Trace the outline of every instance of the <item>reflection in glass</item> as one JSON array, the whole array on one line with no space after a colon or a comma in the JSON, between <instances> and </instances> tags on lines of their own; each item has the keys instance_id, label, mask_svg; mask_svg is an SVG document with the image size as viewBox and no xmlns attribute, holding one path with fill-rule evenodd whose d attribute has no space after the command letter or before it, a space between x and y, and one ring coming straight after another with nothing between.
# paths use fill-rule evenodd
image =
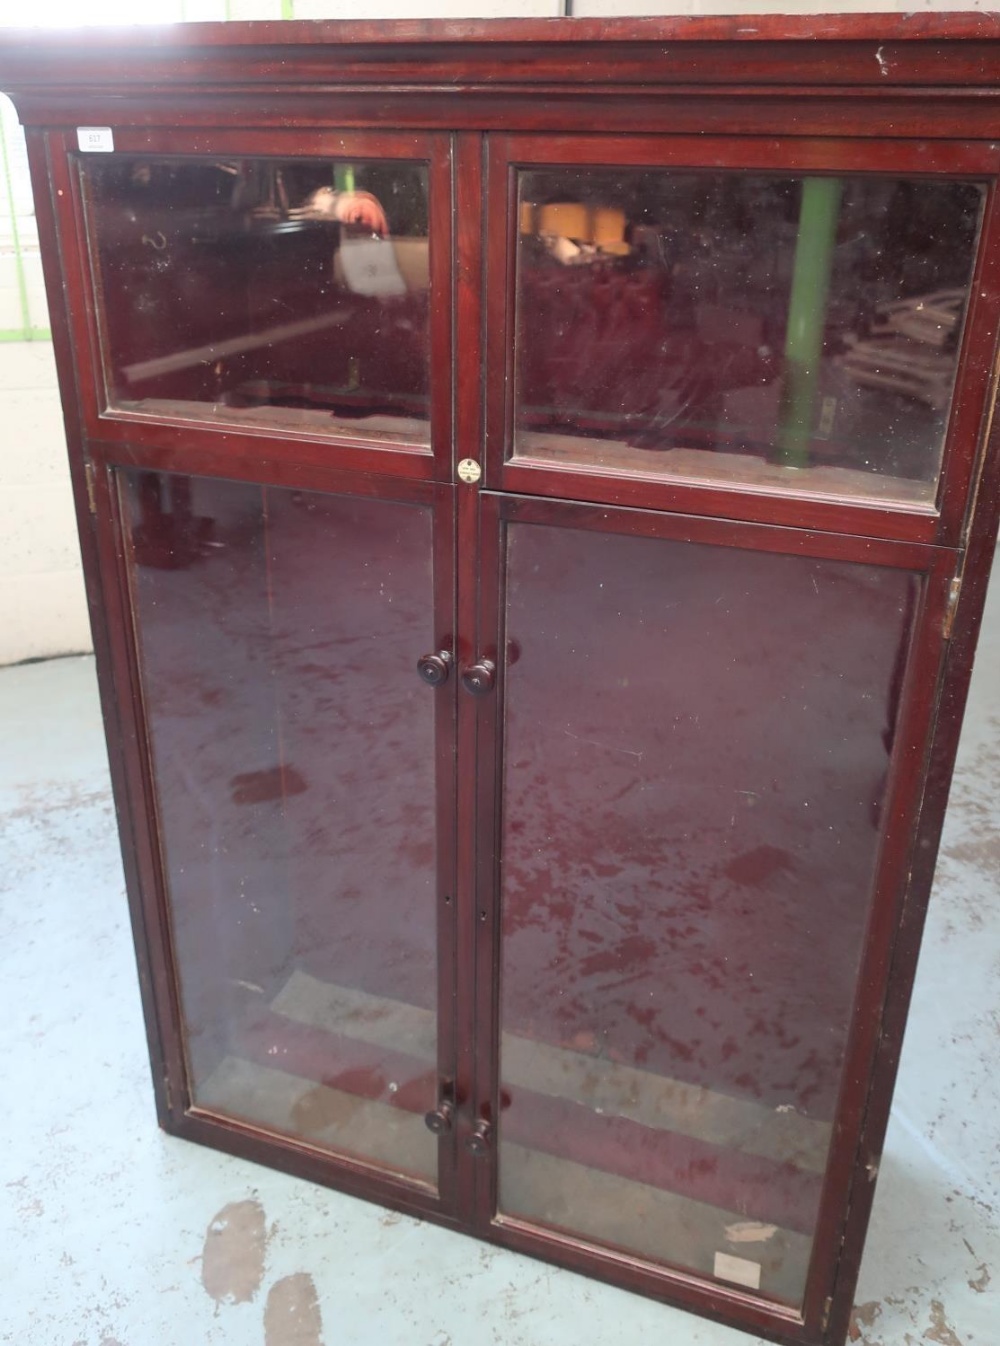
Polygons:
<instances>
[{"instance_id":1,"label":"reflection in glass","mask_svg":"<svg viewBox=\"0 0 1000 1346\"><path fill-rule=\"evenodd\" d=\"M433 697L414 674L415 657L432 646L431 519L426 508L146 472L121 476L131 578L172 932L179 972L193 1103L436 1184L437 1143L422 1121L437 1100Z\"/></svg>"},{"instance_id":2,"label":"reflection in glass","mask_svg":"<svg viewBox=\"0 0 1000 1346\"><path fill-rule=\"evenodd\" d=\"M934 502L982 203L982 188L961 182L875 178L788 178L652 169L577 168L523 171L520 176L514 453L534 460L837 495L876 496L923 504Z\"/></svg>"},{"instance_id":3,"label":"reflection in glass","mask_svg":"<svg viewBox=\"0 0 1000 1346\"><path fill-rule=\"evenodd\" d=\"M337 164L315 160L228 159L218 160L115 156L82 167L101 307L108 400L119 409L427 445L429 437L428 328L429 271L428 176L425 166L394 163Z\"/></svg>"},{"instance_id":4,"label":"reflection in glass","mask_svg":"<svg viewBox=\"0 0 1000 1346\"><path fill-rule=\"evenodd\" d=\"M918 580L898 570L529 524L509 526L507 645L519 651L507 670L502 852L500 1207L503 1212L795 1304L801 1300L816 1222L870 902L887 774Z\"/></svg>"}]
</instances>

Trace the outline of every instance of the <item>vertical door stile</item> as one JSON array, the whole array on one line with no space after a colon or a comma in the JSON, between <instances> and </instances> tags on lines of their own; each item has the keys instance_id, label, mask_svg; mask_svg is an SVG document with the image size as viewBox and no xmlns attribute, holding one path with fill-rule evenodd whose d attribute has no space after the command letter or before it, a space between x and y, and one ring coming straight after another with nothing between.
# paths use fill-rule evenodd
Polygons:
<instances>
[{"instance_id":1,"label":"vertical door stile","mask_svg":"<svg viewBox=\"0 0 1000 1346\"><path fill-rule=\"evenodd\" d=\"M490 712L479 745L477 790L480 803L478 834L479 839L477 934L477 1041L481 1064L477 1086L477 1105L489 1131L488 1164L484 1160L477 1192L477 1228L481 1231L495 1230L498 1207L501 1115L502 1111L500 1016L501 992L501 863L505 682L508 651L505 642L504 522L501 490L509 404L513 395L514 353L512 343L514 269L511 265L516 224L507 135L495 132L486 137L482 191L485 213L482 265L485 318L482 429L484 484L480 515L480 620L484 653L496 666L497 683L493 696L484 699Z\"/></svg>"},{"instance_id":2,"label":"vertical door stile","mask_svg":"<svg viewBox=\"0 0 1000 1346\"><path fill-rule=\"evenodd\" d=\"M431 300L430 329L432 356L431 386L432 430L431 440L437 480L452 481L452 452L456 412L454 348L454 283L458 242L455 218L455 178L454 147L450 137L436 134L432 139L429 169L429 212Z\"/></svg>"},{"instance_id":3,"label":"vertical door stile","mask_svg":"<svg viewBox=\"0 0 1000 1346\"><path fill-rule=\"evenodd\" d=\"M439 1187L444 1205L454 1213L458 1196L456 1117L462 1045L459 988L461 957L459 951L456 848L457 763L457 629L456 528L454 488L450 485L455 410L454 309L458 241L454 213L455 170L453 142L446 134L433 137L429 199L432 356L432 441L438 485L435 490L434 575L434 650L450 659L451 671L433 692L435 701L438 990L437 995L438 1043L438 1110L444 1127L439 1133Z\"/></svg>"},{"instance_id":4,"label":"vertical door stile","mask_svg":"<svg viewBox=\"0 0 1000 1346\"><path fill-rule=\"evenodd\" d=\"M476 982L477 914L477 732L482 712L479 701L463 693L456 675L457 716L455 817L456 821L456 996L457 1018L456 1087L458 1110L456 1165L458 1218L476 1225L476 1183L481 1166L466 1146L477 1111L482 1051L477 1026ZM454 191L455 269L453 318L454 350L452 363L455 395L452 482L455 462L464 457L479 457L481 437L483 311L482 296L483 214L481 197L483 138L477 133L458 133L454 138ZM455 560L457 619L455 646L456 673L477 659L478 621L479 490L475 484L455 483L452 488L455 501Z\"/></svg>"},{"instance_id":5,"label":"vertical door stile","mask_svg":"<svg viewBox=\"0 0 1000 1346\"><path fill-rule=\"evenodd\" d=\"M509 138L500 132L487 137L486 174L484 188L487 228L484 259L486 304L489 318L485 336L485 357L488 374L484 395L486 486L492 490L506 489L507 424L513 397L514 361L513 339L515 267L508 264L516 235L515 193L513 171L509 162Z\"/></svg>"},{"instance_id":6,"label":"vertical door stile","mask_svg":"<svg viewBox=\"0 0 1000 1346\"><path fill-rule=\"evenodd\" d=\"M499 1080L499 998L500 994L499 891L501 765L503 749L503 673L505 661L502 643L502 550L499 544L500 514L498 497L484 491L479 502L480 551L479 556L479 656L494 663L497 681L492 695L477 699L480 721L477 761L478 840L476 926L476 962L477 1118L486 1125L486 1148L480 1159L477 1183L476 1227L487 1232L495 1218L498 1186ZM494 398L502 394L507 382L496 375L506 364L507 297L506 270L508 229L506 211L494 216L495 197L492 188L496 170L494 136L485 138L479 189L484 211L480 265L484 313L484 371L480 418L480 440L485 488L495 487L498 477L498 440L490 409Z\"/></svg>"},{"instance_id":7,"label":"vertical door stile","mask_svg":"<svg viewBox=\"0 0 1000 1346\"><path fill-rule=\"evenodd\" d=\"M499 1013L501 986L500 902L501 782L504 736L504 671L506 663L503 612L504 574L500 497L484 492L480 501L480 657L491 662L496 670L496 683L491 695L476 698L480 719L478 740L476 793L478 813L476 930L477 934L476 1035L478 1052L477 1087L477 1120L484 1125L484 1148L479 1157L480 1173L477 1182L477 1224L484 1229L494 1223L497 1207L500 1115L503 1105L499 1086L500 1058Z\"/></svg>"},{"instance_id":8,"label":"vertical door stile","mask_svg":"<svg viewBox=\"0 0 1000 1346\"><path fill-rule=\"evenodd\" d=\"M453 488L443 483L436 486L434 548L434 650L451 656L451 676L429 694L435 698L435 773L436 809L438 986L438 1108L454 1109L461 1037L457 992L460 961L457 954L456 847L456 713L457 679L454 675L455 628L455 529ZM454 1210L457 1184L456 1163L458 1148L453 1119L439 1136L439 1188L444 1207Z\"/></svg>"}]
</instances>

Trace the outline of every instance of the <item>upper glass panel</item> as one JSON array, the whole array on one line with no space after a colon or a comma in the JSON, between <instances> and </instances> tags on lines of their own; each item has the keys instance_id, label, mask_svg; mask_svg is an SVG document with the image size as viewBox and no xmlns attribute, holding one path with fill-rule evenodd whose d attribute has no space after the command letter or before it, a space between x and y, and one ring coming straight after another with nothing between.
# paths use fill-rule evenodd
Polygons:
<instances>
[{"instance_id":1,"label":"upper glass panel","mask_svg":"<svg viewBox=\"0 0 1000 1346\"><path fill-rule=\"evenodd\" d=\"M129 411L429 446L429 250L427 166L415 163L236 158L207 159L116 156L82 165L101 308L107 398L112 407Z\"/></svg>"},{"instance_id":2,"label":"upper glass panel","mask_svg":"<svg viewBox=\"0 0 1000 1346\"><path fill-rule=\"evenodd\" d=\"M872 177L784 177L732 173L582 167L521 171L519 192L514 457L603 471L650 474L832 496L873 497L926 507L934 505L983 199L982 187L964 182Z\"/></svg>"}]
</instances>

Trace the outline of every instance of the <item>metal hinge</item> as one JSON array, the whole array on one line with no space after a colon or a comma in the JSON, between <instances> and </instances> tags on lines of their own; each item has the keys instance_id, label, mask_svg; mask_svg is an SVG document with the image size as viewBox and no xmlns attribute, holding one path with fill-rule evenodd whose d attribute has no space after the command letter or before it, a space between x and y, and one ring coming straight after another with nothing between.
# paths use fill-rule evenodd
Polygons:
<instances>
[{"instance_id":1,"label":"metal hinge","mask_svg":"<svg viewBox=\"0 0 1000 1346\"><path fill-rule=\"evenodd\" d=\"M951 580L947 597L942 629L942 633L945 641L951 638L963 581L961 573Z\"/></svg>"},{"instance_id":2,"label":"metal hinge","mask_svg":"<svg viewBox=\"0 0 1000 1346\"><path fill-rule=\"evenodd\" d=\"M95 484L95 467L93 462L89 458L84 460L84 469L88 504L89 510L92 516L96 516L97 511L96 507Z\"/></svg>"},{"instance_id":3,"label":"metal hinge","mask_svg":"<svg viewBox=\"0 0 1000 1346\"><path fill-rule=\"evenodd\" d=\"M833 1301L833 1296L828 1296L824 1303L821 1321L821 1332L825 1334L827 1332L832 1311Z\"/></svg>"}]
</instances>

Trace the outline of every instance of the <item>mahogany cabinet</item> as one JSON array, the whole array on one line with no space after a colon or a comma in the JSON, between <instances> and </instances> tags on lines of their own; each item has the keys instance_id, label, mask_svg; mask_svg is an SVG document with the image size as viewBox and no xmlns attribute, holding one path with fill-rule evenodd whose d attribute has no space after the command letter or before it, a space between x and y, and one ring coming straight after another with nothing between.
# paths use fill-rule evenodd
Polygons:
<instances>
[{"instance_id":1,"label":"mahogany cabinet","mask_svg":"<svg viewBox=\"0 0 1000 1346\"><path fill-rule=\"evenodd\" d=\"M235 25L2 37L0 71L27 131L159 1115L165 1128L789 1342L843 1342L869 1212L997 524L1000 459L991 431L1000 309L1000 20L926 15L901 18Z\"/></svg>"}]
</instances>

